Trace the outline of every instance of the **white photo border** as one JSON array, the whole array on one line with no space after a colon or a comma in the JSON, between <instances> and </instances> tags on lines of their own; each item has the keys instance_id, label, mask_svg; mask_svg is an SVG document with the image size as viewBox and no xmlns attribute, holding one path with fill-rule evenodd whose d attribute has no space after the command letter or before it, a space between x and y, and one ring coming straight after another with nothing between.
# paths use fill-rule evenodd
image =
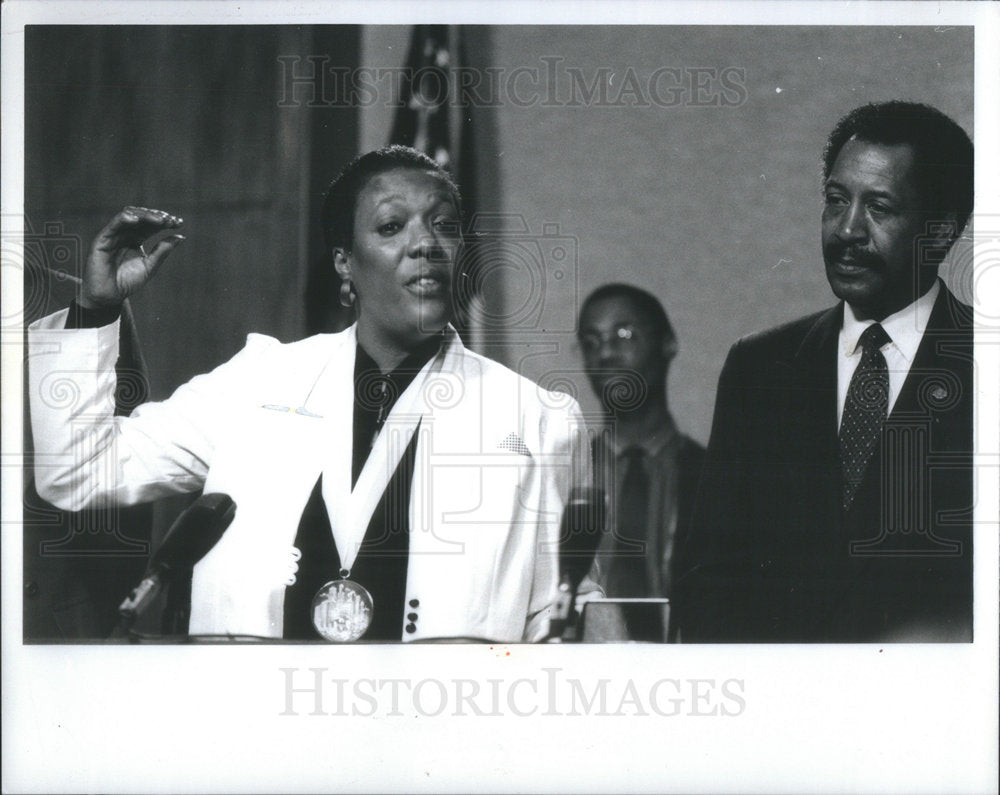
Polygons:
<instances>
[{"instance_id":1,"label":"white photo border","mask_svg":"<svg viewBox=\"0 0 1000 795\"><path fill-rule=\"evenodd\" d=\"M979 411L975 559L975 640L974 644L867 646L469 646L373 647L279 646L24 646L21 641L20 434L21 339L3 339L3 788L4 792L141 791L159 792L484 791L987 791L997 781L998 518L998 332L996 325L978 333ZM976 30L977 215L1000 217L996 140L1000 142L1000 15L995 4L970 2L581 3L211 2L14 2L3 3L3 220L23 217L24 24L271 24L344 23L607 23L801 25L973 25ZM991 318L1000 317L994 262L976 262L980 289L992 288ZM4 278L3 314L22 305L20 278ZM578 697L606 688L608 708L583 711ZM468 681L479 682L478 713L460 695L472 692ZM398 680L398 703L384 696ZM314 669L321 670L322 693L317 693Z\"/></svg>"}]
</instances>

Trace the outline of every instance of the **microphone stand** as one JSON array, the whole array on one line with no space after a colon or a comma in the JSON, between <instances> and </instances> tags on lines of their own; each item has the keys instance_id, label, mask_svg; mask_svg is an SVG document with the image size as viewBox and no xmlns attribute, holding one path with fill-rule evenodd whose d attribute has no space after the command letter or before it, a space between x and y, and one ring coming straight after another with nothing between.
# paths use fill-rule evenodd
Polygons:
<instances>
[{"instance_id":1,"label":"microphone stand","mask_svg":"<svg viewBox=\"0 0 1000 795\"><path fill-rule=\"evenodd\" d=\"M569 575L561 571L556 600L552 609L548 635L545 642L552 643L573 642L577 640L577 624L578 614L575 607L575 603L577 588L574 588Z\"/></svg>"},{"instance_id":2,"label":"microphone stand","mask_svg":"<svg viewBox=\"0 0 1000 795\"><path fill-rule=\"evenodd\" d=\"M133 631L134 626L137 621L148 609L162 589L161 571L146 576L128 595L118 608L119 622L109 636L109 640L127 639L132 643L138 643L139 639Z\"/></svg>"}]
</instances>

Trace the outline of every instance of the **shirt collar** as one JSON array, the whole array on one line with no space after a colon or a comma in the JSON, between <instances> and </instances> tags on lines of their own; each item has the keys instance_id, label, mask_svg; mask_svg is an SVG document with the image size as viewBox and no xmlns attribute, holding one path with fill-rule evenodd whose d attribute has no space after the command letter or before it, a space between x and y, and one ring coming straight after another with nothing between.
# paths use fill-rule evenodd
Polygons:
<instances>
[{"instance_id":1,"label":"shirt collar","mask_svg":"<svg viewBox=\"0 0 1000 795\"><path fill-rule=\"evenodd\" d=\"M897 349L908 362L912 362L929 321L934 304L940 291L940 283L937 279L930 289L913 303L884 319L881 324ZM860 336L874 321L857 319L852 307L845 302L840 340L844 357L850 357L856 352Z\"/></svg>"},{"instance_id":2,"label":"shirt collar","mask_svg":"<svg viewBox=\"0 0 1000 795\"><path fill-rule=\"evenodd\" d=\"M635 443L624 445L619 443L616 438L614 451L616 456L621 456L628 448L639 447L644 451L647 457L651 457L659 453L666 445L679 437L677 427L672 417L668 415L667 421L654 432Z\"/></svg>"},{"instance_id":3,"label":"shirt collar","mask_svg":"<svg viewBox=\"0 0 1000 795\"><path fill-rule=\"evenodd\" d=\"M443 332L424 341L419 345L395 368L390 372L382 375L393 380L404 378L409 382L439 351L445 338ZM375 371L380 372L378 365L358 340L355 364L356 380L360 374Z\"/></svg>"}]
</instances>

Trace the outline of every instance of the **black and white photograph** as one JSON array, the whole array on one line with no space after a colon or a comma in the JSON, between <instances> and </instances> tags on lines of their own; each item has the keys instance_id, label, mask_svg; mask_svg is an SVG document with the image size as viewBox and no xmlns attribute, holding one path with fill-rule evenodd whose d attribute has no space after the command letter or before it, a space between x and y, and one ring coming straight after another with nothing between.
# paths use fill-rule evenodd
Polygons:
<instances>
[{"instance_id":1,"label":"black and white photograph","mask_svg":"<svg viewBox=\"0 0 1000 795\"><path fill-rule=\"evenodd\" d=\"M639 791L644 792L980 792L995 789L998 766L998 381L1000 222L997 176L1000 17L990 2L580 4L164 2L6 2L3 7L3 688L5 792Z\"/></svg>"}]
</instances>

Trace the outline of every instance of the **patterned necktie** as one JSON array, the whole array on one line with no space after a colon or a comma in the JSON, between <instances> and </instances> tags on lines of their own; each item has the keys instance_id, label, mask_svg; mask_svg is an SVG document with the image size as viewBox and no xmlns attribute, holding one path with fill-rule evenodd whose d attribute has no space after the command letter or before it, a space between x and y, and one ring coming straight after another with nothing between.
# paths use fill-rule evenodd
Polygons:
<instances>
[{"instance_id":1,"label":"patterned necktie","mask_svg":"<svg viewBox=\"0 0 1000 795\"><path fill-rule=\"evenodd\" d=\"M858 343L862 350L861 360L851 379L845 402L839 437L842 479L842 506L845 511L849 509L877 444L887 416L889 392L888 368L880 348L892 340L877 322L863 332Z\"/></svg>"},{"instance_id":2,"label":"patterned necktie","mask_svg":"<svg viewBox=\"0 0 1000 795\"><path fill-rule=\"evenodd\" d=\"M650 486L645 464L645 451L640 447L634 446L625 450L622 456L626 467L616 509L615 540L607 584L607 597L632 598L649 596L646 567L647 545L646 532Z\"/></svg>"}]
</instances>

